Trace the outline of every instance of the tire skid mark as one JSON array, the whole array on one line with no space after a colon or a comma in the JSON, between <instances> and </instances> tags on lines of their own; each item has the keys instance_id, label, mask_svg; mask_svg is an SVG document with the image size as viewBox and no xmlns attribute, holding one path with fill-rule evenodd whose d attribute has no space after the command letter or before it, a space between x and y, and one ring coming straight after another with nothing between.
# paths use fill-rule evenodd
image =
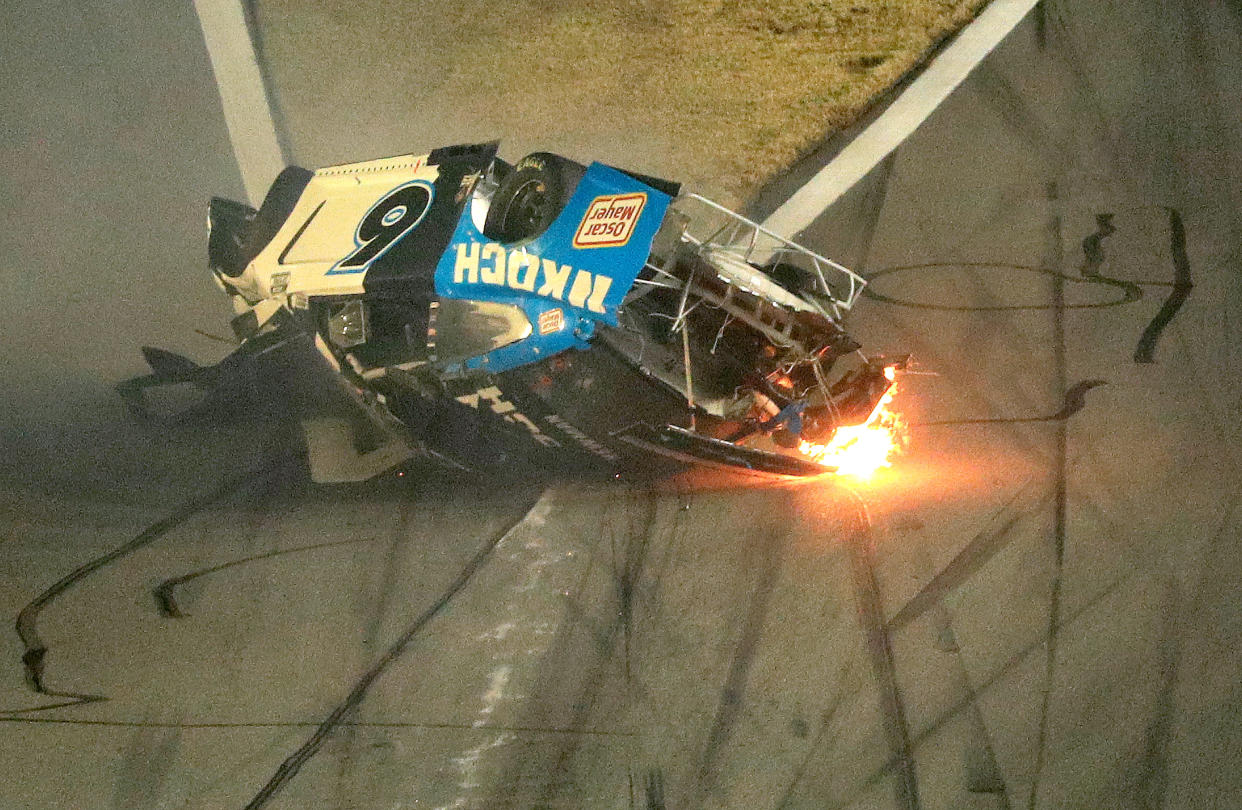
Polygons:
<instances>
[{"instance_id":1,"label":"tire skid mark","mask_svg":"<svg viewBox=\"0 0 1242 810\"><path fill-rule=\"evenodd\" d=\"M969 709L999 681L1020 665L1027 657L1045 644L1047 639L1041 637L1015 653L984 681L969 694L950 707L938 718L911 739L912 746L917 746L930 738L961 713ZM859 789L831 808L835 810L852 806L861 796L881 779L901 767L902 762L900 756L891 756L888 760L859 785ZM1070 616L1064 618L1058 629L1064 628L1095 607L1118 590L1131 576L1124 576L1111 583L1090 599Z\"/></svg>"},{"instance_id":2,"label":"tire skid mark","mask_svg":"<svg viewBox=\"0 0 1242 810\"><path fill-rule=\"evenodd\" d=\"M1108 384L1106 380L1098 379L1090 379L1077 382L1065 391L1062 408L1055 413L1039 421L1063 422L1079 412L1086 406L1085 395L1088 390Z\"/></svg>"},{"instance_id":3,"label":"tire skid mark","mask_svg":"<svg viewBox=\"0 0 1242 810\"><path fill-rule=\"evenodd\" d=\"M170 618L183 618L187 615L181 609L175 598L174 588L198 578L238 566L286 555L328 548L374 542L374 538L361 538L344 541L336 541L277 550L241 558L164 580L152 590L158 608L163 616Z\"/></svg>"},{"instance_id":4,"label":"tire skid mark","mask_svg":"<svg viewBox=\"0 0 1242 810\"><path fill-rule=\"evenodd\" d=\"M15 621L15 627L24 647L22 661L27 683L34 692L50 696L70 698L68 702L48 705L37 709L42 710L105 700L104 696L62 692L49 689L44 679L44 667L48 648L38 632L38 619L43 609L79 582L95 572L158 540L210 505L222 499L247 484L270 475L287 461L287 457L283 454L258 468L228 479L215 489L186 501L170 515L150 525L128 542L83 564L63 577L22 608Z\"/></svg>"},{"instance_id":5,"label":"tire skid mark","mask_svg":"<svg viewBox=\"0 0 1242 810\"><path fill-rule=\"evenodd\" d=\"M956 261L952 262L934 262L888 267L865 275L869 285L863 288L863 296L882 303L914 309L964 313L993 312L1045 311L1054 309L1054 305L1042 303L981 305L957 305L902 299L883 294L870 286L870 282L887 275L913 271L943 269L996 270L1012 270L1051 277L1061 283L1114 287L1122 291L1121 297L1105 301L1061 305L1068 310L1085 310L1104 309L1133 303L1142 297L1141 288L1132 282L1104 277L1079 276L1069 275L1048 267L1000 262ZM1138 297L1133 297L1134 291L1138 291Z\"/></svg>"},{"instance_id":6,"label":"tire skid mark","mask_svg":"<svg viewBox=\"0 0 1242 810\"><path fill-rule=\"evenodd\" d=\"M173 728L187 730L274 729L317 728L323 721L217 722L165 722L116 719L80 719L53 717L17 717L11 716L28 710L0 711L0 723L112 727L117 728ZM364 728L468 731L494 731L511 733L630 738L638 736L637 732L603 729L494 725L477 726L473 724L388 721L360 721L342 720L339 727Z\"/></svg>"},{"instance_id":7,"label":"tire skid mark","mask_svg":"<svg viewBox=\"0 0 1242 810\"><path fill-rule=\"evenodd\" d=\"M1049 711L1051 703L1061 622L1062 594L1068 514L1068 430L1065 422L1057 422L1055 433L1055 464L1053 558L1053 569L1049 598L1049 611L1045 647L1045 673L1040 706L1036 754L1027 807L1032 810L1037 807L1039 785L1046 757ZM1053 348L1056 383L1059 390L1066 393L1067 371L1064 282L1057 276L1053 284L1054 326ZM1055 182L1048 185L1048 200L1053 212L1049 225L1049 237L1053 252L1060 260L1062 225L1060 216L1056 211L1058 194Z\"/></svg>"},{"instance_id":8,"label":"tire skid mark","mask_svg":"<svg viewBox=\"0 0 1242 810\"><path fill-rule=\"evenodd\" d=\"M382 641L380 634L383 621L389 610L400 567L400 557L408 536L408 529L412 516L411 503L403 499L398 505L395 524L389 534L389 541L383 563L377 595L362 638L362 649L368 653L378 648ZM346 726L344 737L339 747L342 752L338 763L337 776L338 789L342 797L338 803L342 806L348 805L348 797L352 792L348 784L356 762L356 726Z\"/></svg>"},{"instance_id":9,"label":"tire skid mark","mask_svg":"<svg viewBox=\"0 0 1242 810\"><path fill-rule=\"evenodd\" d=\"M1133 356L1135 364L1154 364L1157 344L1163 332L1189 298L1194 286L1188 257L1184 222L1179 210L1172 207L1165 207L1169 220L1170 246L1174 268L1173 280L1169 282L1141 280L1136 282L1104 275L1099 271L1105 260L1104 240L1118 231L1112 222L1115 213L1096 213L1096 231L1083 239L1081 244L1084 257L1078 276L1066 275L1047 267L988 262L935 262L884 268L866 275L869 282L886 275L911 271L960 268L981 270L998 269L1016 270L1051 276L1057 283L1096 284L1114 288L1122 292L1119 299L1092 303L1070 304L1062 300L1059 305L1062 310L1099 309L1130 304L1143 299L1143 286L1172 287L1171 292L1158 312L1141 334ZM1030 311L1052 309L1053 305L1036 304L996 305L953 305L902 299L880 293L870 285L862 289L865 297L886 304L930 311L970 312Z\"/></svg>"},{"instance_id":10,"label":"tire skid mark","mask_svg":"<svg viewBox=\"0 0 1242 810\"><path fill-rule=\"evenodd\" d=\"M658 498L648 496L641 499L646 510L640 518L634 514L639 504L636 500L633 507L626 511L631 520L627 534L624 561L619 561L615 534L611 542L612 564L612 574L619 603L619 618L623 632L624 671L627 685L632 684L632 653L634 629L634 608L641 577L644 571L648 554L648 547L658 515ZM634 538L639 538L637 549Z\"/></svg>"},{"instance_id":11,"label":"tire skid mark","mask_svg":"<svg viewBox=\"0 0 1242 810\"><path fill-rule=\"evenodd\" d=\"M1134 354L1134 363L1150 364L1155 362L1155 352L1160 336L1187 300L1194 286L1186 249L1186 237L1184 223L1179 211L1173 207L1168 207L1172 259L1174 267L1174 275L1172 291L1157 314L1142 333Z\"/></svg>"},{"instance_id":12,"label":"tire skid mark","mask_svg":"<svg viewBox=\"0 0 1242 810\"><path fill-rule=\"evenodd\" d=\"M245 806L245 810L257 810L267 805L271 800L323 746L335 729L343 725L345 718L361 704L373 683L403 654L428 623L438 616L450 602L488 561L496 547L520 527L547 496L546 490L523 511L521 517L506 529L487 539L466 564L456 578L441 594L434 603L415 618L398 638L387 650L360 678L343 701L317 726L315 731L307 741L283 761L274 774Z\"/></svg>"},{"instance_id":13,"label":"tire skid mark","mask_svg":"<svg viewBox=\"0 0 1242 810\"><path fill-rule=\"evenodd\" d=\"M643 605L658 618L662 616L662 604L659 598L662 591L664 577L678 549L679 544L686 534L687 526L686 514L694 507L694 496L691 492L679 490L675 496L675 509L672 515L667 521L667 527L660 534L668 540L664 544L663 554L650 565L649 585L637 591ZM653 532L657 523L653 521Z\"/></svg>"},{"instance_id":14,"label":"tire skid mark","mask_svg":"<svg viewBox=\"0 0 1242 810\"><path fill-rule=\"evenodd\" d=\"M1033 154L1047 167L1059 165L1068 146L1058 138L1054 130L1037 111L1036 104L1007 77L1004 70L985 59L972 74L972 88L1009 130L1015 138L1025 143Z\"/></svg>"},{"instance_id":15,"label":"tire skid mark","mask_svg":"<svg viewBox=\"0 0 1242 810\"><path fill-rule=\"evenodd\" d=\"M940 420L911 423L911 427L962 425L1031 423L1064 422L1081 411L1086 405L1085 395L1089 390L1108 384L1108 381L1100 379L1089 379L1080 381L1067 389L1064 393L1062 405L1057 411L1047 416L1031 417L965 419Z\"/></svg>"},{"instance_id":16,"label":"tire skid mark","mask_svg":"<svg viewBox=\"0 0 1242 810\"><path fill-rule=\"evenodd\" d=\"M645 810L666 810L666 804L663 773L660 768L654 768L647 771L644 787L645 799Z\"/></svg>"},{"instance_id":17,"label":"tire skid mark","mask_svg":"<svg viewBox=\"0 0 1242 810\"><path fill-rule=\"evenodd\" d=\"M812 760L818 754L826 754L832 749L831 744L826 751L819 751L820 746L832 725L840 708L846 697L852 697L858 690L847 691L846 686L854 665L854 659L849 659L842 667L836 679L838 687L828 708L822 712L818 729L802 760L797 767L788 787L777 804L774 810L783 810L788 807Z\"/></svg>"},{"instance_id":18,"label":"tire skid mark","mask_svg":"<svg viewBox=\"0 0 1242 810\"><path fill-rule=\"evenodd\" d=\"M1084 279L1116 287L1124 292L1123 304L1141 300L1144 296L1140 286L1134 282L1102 275L1099 270L1106 258L1103 248L1103 240L1115 233L1117 229L1112 225L1113 213L1096 214L1097 231L1083 239L1082 246L1085 262L1079 269L1080 274Z\"/></svg>"},{"instance_id":19,"label":"tire skid mark","mask_svg":"<svg viewBox=\"0 0 1242 810\"><path fill-rule=\"evenodd\" d=\"M1179 608L1180 596L1176 579L1171 574L1166 581L1161 613L1162 626L1155 656L1160 675L1160 687L1157 693L1154 710L1145 730L1141 772L1138 794L1148 797L1154 806L1167 807L1167 797L1170 780L1169 769L1169 750L1172 744L1176 711L1176 694L1179 678L1179 663L1181 656L1181 633L1184 629L1179 626Z\"/></svg>"},{"instance_id":20,"label":"tire skid mark","mask_svg":"<svg viewBox=\"0 0 1242 810\"><path fill-rule=\"evenodd\" d=\"M673 495L674 510L662 532L658 530L662 499L652 496L650 516L645 532L656 537L644 540L643 561L649 556L657 557L656 551L648 551L647 546L664 541L664 553L650 564L636 570L634 575L636 583L632 593L639 599L639 604L651 613L657 621L662 619L660 595L665 574L675 555L678 544L686 532L685 514L692 509L694 494L678 486ZM646 769L643 785L646 810L667 810L663 770L659 766ZM627 637L625 676L628 688L633 689L635 685L631 664L629 641ZM631 810L642 810L636 802L634 775L635 767L632 763L629 769L630 804ZM637 586L637 578L645 572L649 581L645 588ZM628 622L635 622L632 606L624 619Z\"/></svg>"},{"instance_id":21,"label":"tire skid mark","mask_svg":"<svg viewBox=\"0 0 1242 810\"><path fill-rule=\"evenodd\" d=\"M1080 273L1086 277L1099 277L1099 269L1105 259L1105 255L1102 246L1103 240L1116 232L1116 228L1112 224L1113 214L1109 213L1096 214L1097 231L1083 239L1082 248L1086 262L1080 269Z\"/></svg>"},{"instance_id":22,"label":"tire skid mark","mask_svg":"<svg viewBox=\"0 0 1242 810\"><path fill-rule=\"evenodd\" d=\"M46 696L68 698L63 701L26 708L9 710L0 710L0 722L15 722L19 720L34 722L35 718L13 718L8 716L22 714L33 713L88 704L107 700L106 696L44 690L40 693Z\"/></svg>"},{"instance_id":23,"label":"tire skid mark","mask_svg":"<svg viewBox=\"0 0 1242 810\"><path fill-rule=\"evenodd\" d=\"M651 571L646 558L665 536L677 532L677 514L670 522L672 526L659 528L660 498L656 492L628 487L602 511L593 551L575 586L563 592L563 620L558 636L545 653L549 660L578 660L580 664L573 679L566 683L564 676L536 679L533 697L527 696L528 716L540 718L563 711L569 716L560 725L569 729L586 727L617 656L624 652L624 623L638 618L633 608L645 602L646 591L636 583L627 586L625 578ZM534 795L535 807L582 806L583 797L570 772L583 738L570 736L551 746L549 752L530 756L512 755L496 783L499 787L483 800L483 806L506 806ZM597 575L612 587L603 590L612 597L606 608L593 617L572 595L586 592L590 580ZM646 771L631 762L627 767L632 808L643 788L635 775ZM619 731L602 735L629 738L640 737L640 733ZM637 601L627 609L622 603L627 594ZM543 699L547 689L553 689L551 706ZM567 690L568 699L560 700L561 689Z\"/></svg>"},{"instance_id":24,"label":"tire skid mark","mask_svg":"<svg viewBox=\"0 0 1242 810\"><path fill-rule=\"evenodd\" d=\"M1160 607L1161 629L1157 644L1155 658L1160 674L1160 687L1155 699L1154 710L1145 730L1140 775L1135 794L1146 799L1148 807L1170 807L1170 756L1176 740L1177 693L1188 677L1195 678L1197 674L1188 675L1183 640L1197 629L1202 629L1194 619L1201 609L1200 597L1213 553L1222 541L1233 542L1229 529L1242 498L1236 494L1221 504L1219 523L1204 551L1202 561L1190 570L1199 572L1194 575L1194 584L1185 589L1174 574L1167 575L1162 603Z\"/></svg>"},{"instance_id":25,"label":"tire skid mark","mask_svg":"<svg viewBox=\"0 0 1242 810\"><path fill-rule=\"evenodd\" d=\"M865 502L858 494L847 488L859 504L858 528L852 541L848 544L861 624L864 632L873 670L880 687L880 701L883 711L883 726L889 745L891 759L897 770L896 797L899 810L920 810L921 804L913 753L913 745L898 682L889 633L884 621L878 583L875 577L870 516Z\"/></svg>"},{"instance_id":26,"label":"tire skid mark","mask_svg":"<svg viewBox=\"0 0 1242 810\"><path fill-rule=\"evenodd\" d=\"M130 810L151 810L168 806L159 800L182 752L182 731L176 728L135 729L127 735L128 741L116 762L116 774L109 807Z\"/></svg>"},{"instance_id":27,"label":"tire skid mark","mask_svg":"<svg viewBox=\"0 0 1242 810\"><path fill-rule=\"evenodd\" d=\"M954 665L956 688L963 697L961 702L969 709L969 721L972 726L973 744L967 751L963 751L966 768L966 789L968 793L986 793L995 797L999 810L1012 810L1008 789L996 758L996 748L993 735L988 728L976 691L971 683L969 673L953 628L953 617L946 605L937 602L931 609L937 622L950 637L950 642L943 650L949 654ZM972 765L969 751L981 752L983 761L976 760Z\"/></svg>"},{"instance_id":28,"label":"tire skid mark","mask_svg":"<svg viewBox=\"0 0 1242 810\"><path fill-rule=\"evenodd\" d=\"M592 634L598 657L583 684L574 703L570 728L583 727L595 708L600 691L604 686L609 660L620 638L623 654L628 656L631 625L634 619L633 599L641 593L636 582L646 568L659 511L657 494L627 488L623 509L627 524L621 530L624 534L624 562L618 559L617 521L608 520L609 574L617 601L615 612L606 626L593 621L570 601L567 613L585 621L585 625ZM541 795L535 806L548 807L568 800L575 807L580 796L564 796L561 787L573 787L568 775L581 740L571 737L558 747L548 770L549 776L541 782ZM625 662L627 686L632 682L628 657ZM589 569L583 573L583 583L589 575ZM641 515L637 514L640 506L644 508ZM584 586L580 585L575 592L581 592Z\"/></svg>"},{"instance_id":29,"label":"tire skid mark","mask_svg":"<svg viewBox=\"0 0 1242 810\"><path fill-rule=\"evenodd\" d=\"M1037 498L1033 496L1032 486L1029 482L990 518L989 523L993 524L978 534L886 623L888 631L894 632L906 626L940 603L943 597L968 580L1009 543L1012 531L1023 519L1042 507L1051 497L1051 493Z\"/></svg>"},{"instance_id":30,"label":"tire skid mark","mask_svg":"<svg viewBox=\"0 0 1242 810\"><path fill-rule=\"evenodd\" d=\"M762 542L763 558L758 579L750 596L750 603L706 743L698 770L695 806L702 806L714 788L717 776L717 760L723 747L731 739L737 719L742 709L749 674L762 636L775 586L783 565L789 535L773 528Z\"/></svg>"}]
</instances>

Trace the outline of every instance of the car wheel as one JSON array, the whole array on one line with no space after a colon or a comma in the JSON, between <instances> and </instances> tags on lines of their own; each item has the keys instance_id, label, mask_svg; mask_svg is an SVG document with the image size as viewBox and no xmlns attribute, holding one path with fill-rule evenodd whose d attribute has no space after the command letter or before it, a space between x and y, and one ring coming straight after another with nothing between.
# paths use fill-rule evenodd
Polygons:
<instances>
[{"instance_id":1,"label":"car wheel","mask_svg":"<svg viewBox=\"0 0 1242 810\"><path fill-rule=\"evenodd\" d=\"M564 207L585 171L585 167L568 159L549 153L533 153L520 160L501 182L490 204L483 229L484 235L499 242L510 243L533 238L544 232Z\"/></svg>"}]
</instances>

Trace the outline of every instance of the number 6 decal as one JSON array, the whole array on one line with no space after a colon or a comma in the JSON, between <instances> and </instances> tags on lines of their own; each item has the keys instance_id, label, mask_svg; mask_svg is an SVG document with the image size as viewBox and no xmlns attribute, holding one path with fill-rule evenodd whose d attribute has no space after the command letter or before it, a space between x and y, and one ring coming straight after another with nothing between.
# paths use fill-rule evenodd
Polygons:
<instances>
[{"instance_id":1,"label":"number 6 decal","mask_svg":"<svg viewBox=\"0 0 1242 810\"><path fill-rule=\"evenodd\" d=\"M355 235L356 249L338 262L328 271L327 275L360 273L365 272L370 265L423 220L429 210L434 194L434 189L430 182L419 180L404 184L394 189L373 205L359 223Z\"/></svg>"}]
</instances>

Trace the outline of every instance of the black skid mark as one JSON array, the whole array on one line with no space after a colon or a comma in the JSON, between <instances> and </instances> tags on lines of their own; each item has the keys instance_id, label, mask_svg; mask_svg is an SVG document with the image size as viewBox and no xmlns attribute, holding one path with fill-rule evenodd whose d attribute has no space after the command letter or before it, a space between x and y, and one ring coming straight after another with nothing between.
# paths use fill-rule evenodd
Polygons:
<instances>
[{"instance_id":1,"label":"black skid mark","mask_svg":"<svg viewBox=\"0 0 1242 810\"><path fill-rule=\"evenodd\" d=\"M745 700L752 670L771 609L773 595L788 552L789 534L774 528L763 537L755 537L757 549L762 556L756 563L756 581L749 595L749 602L718 702L716 712L698 765L696 790L698 800L694 805L701 807L715 788L719 775L721 754L734 735L746 709Z\"/></svg>"},{"instance_id":2,"label":"black skid mark","mask_svg":"<svg viewBox=\"0 0 1242 810\"><path fill-rule=\"evenodd\" d=\"M1086 405L1085 396L1086 392L1096 387L1106 385L1107 381L1099 379L1091 379L1078 382L1066 390L1063 402L1062 408L1039 421L1065 421L1082 410Z\"/></svg>"},{"instance_id":3,"label":"black skid mark","mask_svg":"<svg viewBox=\"0 0 1242 810\"><path fill-rule=\"evenodd\" d=\"M1056 309L1052 303L1026 304L970 305L952 305L899 299L879 292L869 285L876 279L896 273L933 269L1010 270L1046 276L1055 282L1079 284L1092 284L1116 288L1121 291L1121 297L1112 300L1090 303L1062 305L1062 310L1093 310L1125 305L1140 299L1142 295L1141 288L1135 283L1099 276L1095 277L1069 275L1047 267L999 262L934 262L885 268L866 275L868 286L863 288L862 295L872 300L896 306L932 311L973 313L984 312L1046 311Z\"/></svg>"},{"instance_id":4,"label":"black skid mark","mask_svg":"<svg viewBox=\"0 0 1242 810\"><path fill-rule=\"evenodd\" d=\"M829 682L838 684L833 697L827 708L821 713L818 724L819 728L798 765L785 791L773 810L786 810L793 800L795 792L805 776L813 759L829 734L838 716L838 712L845 699L857 693L857 689L847 689L855 662L854 658L848 658L842 666L835 679Z\"/></svg>"},{"instance_id":5,"label":"black skid mark","mask_svg":"<svg viewBox=\"0 0 1242 810\"><path fill-rule=\"evenodd\" d=\"M857 528L849 545L850 568L852 572L859 619L874 676L879 686L882 724L896 778L893 784L897 806L902 810L921 810L922 805L914 756L914 747L905 705L898 679L890 632L885 621L875 566L872 526L866 502L852 490L848 490L858 502Z\"/></svg>"},{"instance_id":6,"label":"black skid mark","mask_svg":"<svg viewBox=\"0 0 1242 810\"><path fill-rule=\"evenodd\" d=\"M1097 228L1096 232L1084 238L1081 245L1086 260L1080 268L1080 273L1083 278L1095 282L1115 287L1123 291L1123 299L1120 303L1130 303L1142 299L1143 295L1141 287L1133 282L1102 275L1099 270L1106 258L1103 248L1103 240L1115 233L1117 229L1112 225L1113 213L1096 214Z\"/></svg>"},{"instance_id":7,"label":"black skid mark","mask_svg":"<svg viewBox=\"0 0 1242 810\"><path fill-rule=\"evenodd\" d=\"M649 546L658 513L658 500L652 495L643 496L631 490L633 507L627 507L627 513L633 517L625 538L624 559L618 562L614 536L613 551L613 577L618 599L618 615L623 635L625 676L627 684L633 680L632 668L635 622L635 602L640 593L639 586L645 569ZM636 514L639 505L645 505L645 513L640 516Z\"/></svg>"},{"instance_id":8,"label":"black skid mark","mask_svg":"<svg viewBox=\"0 0 1242 810\"><path fill-rule=\"evenodd\" d=\"M375 538L362 538L350 540L329 542L278 550L234 560L164 580L153 589L153 596L162 615L168 618L182 618L186 616L175 599L174 589L180 585L200 577L238 566L290 554L327 548L373 542Z\"/></svg>"},{"instance_id":9,"label":"black skid mark","mask_svg":"<svg viewBox=\"0 0 1242 810\"><path fill-rule=\"evenodd\" d=\"M13 716L29 710L0 711L0 724L13 725L53 725L145 729L177 729L188 730L211 729L301 729L318 727L319 721L272 721L230 722L159 722L114 718L17 717ZM464 723L344 720L338 725L349 728L430 730L435 731L499 732L519 734L537 734L629 739L639 736L638 732L611 729L603 730L581 729L541 726L517 726L498 724L477 725Z\"/></svg>"},{"instance_id":10,"label":"black skid mark","mask_svg":"<svg viewBox=\"0 0 1242 810\"><path fill-rule=\"evenodd\" d=\"M1163 331L1177 314L1189 296L1194 286L1186 250L1186 238L1183 220L1177 209L1171 207L1167 208L1169 215L1171 250L1174 267L1173 289L1157 314L1143 332L1137 345L1134 357L1134 363L1146 364L1155 363L1154 357L1157 344Z\"/></svg>"},{"instance_id":11,"label":"black skid mark","mask_svg":"<svg viewBox=\"0 0 1242 810\"><path fill-rule=\"evenodd\" d=\"M18 719L17 715L24 715L61 708L67 708L99 702L103 702L109 700L104 696L45 690L35 690L42 694L50 697L66 699L57 702L21 709L0 709L0 720L7 722Z\"/></svg>"},{"instance_id":12,"label":"black skid mark","mask_svg":"<svg viewBox=\"0 0 1242 810\"><path fill-rule=\"evenodd\" d=\"M1114 215L1110 213L1096 214L1097 231L1083 239L1082 247L1087 263L1081 271L1084 276L1098 276L1098 269L1104 261L1104 253L1102 249L1102 240L1116 232L1116 228L1111 223Z\"/></svg>"},{"instance_id":13,"label":"black skid mark","mask_svg":"<svg viewBox=\"0 0 1242 810\"><path fill-rule=\"evenodd\" d=\"M486 539L454 580L433 604L416 617L406 628L402 634L355 684L349 693L317 727L309 739L292 754L284 760L272 776L245 806L245 810L258 810L268 804L277 792L281 790L322 747L329 737L364 700L374 682L403 654L427 624L443 612L448 604L474 577L475 573L485 565L498 545L524 523L543 498L541 494L521 512L520 517L506 529Z\"/></svg>"},{"instance_id":14,"label":"black skid mark","mask_svg":"<svg viewBox=\"0 0 1242 810\"><path fill-rule=\"evenodd\" d=\"M1048 497L1036 498L1029 496L1029 485L1023 487L1013 497L990 516L988 527L972 538L958 554L934 576L886 622L889 633L898 632L943 603L944 598L969 580L1000 552L1012 542L1015 528L1024 520L1045 507Z\"/></svg>"},{"instance_id":15,"label":"black skid mark","mask_svg":"<svg viewBox=\"0 0 1242 810\"><path fill-rule=\"evenodd\" d=\"M645 810L666 810L666 804L662 769L656 768L648 771L645 782L645 795L646 801Z\"/></svg>"},{"instance_id":16,"label":"black skid mark","mask_svg":"<svg viewBox=\"0 0 1242 810\"><path fill-rule=\"evenodd\" d=\"M230 479L214 490L187 501L172 514L152 524L132 539L109 552L85 563L63 577L21 609L15 621L15 629L23 644L22 660L27 684L35 692L49 696L69 698L69 701L43 706L40 710L105 700L104 696L71 693L49 689L44 679L45 661L48 649L38 632L38 618L44 608L87 576L157 540L208 506L230 494L244 485L269 474L286 461L283 455L257 469Z\"/></svg>"},{"instance_id":17,"label":"black skid mark","mask_svg":"<svg viewBox=\"0 0 1242 810\"><path fill-rule=\"evenodd\" d=\"M942 732L949 723L974 706L981 696L987 695L1022 666L1029 664L1030 657L1046 645L1047 637L1039 637L1006 659L995 671L975 687L972 694L965 695L920 729L911 739L913 745L918 746ZM896 772L901 763L898 759L890 757L852 792L832 807L837 808L854 806L867 791L873 789L885 777ZM1114 595L1122 584L1129 581L1125 575L1088 599L1086 603L1078 606L1058 623L1057 630L1066 627Z\"/></svg>"},{"instance_id":18,"label":"black skid mark","mask_svg":"<svg viewBox=\"0 0 1242 810\"><path fill-rule=\"evenodd\" d=\"M943 420L913 423L912 427L982 424L1006 424L1064 422L1082 410L1086 404L1085 393L1090 390L1107 384L1107 380L1089 379L1078 382L1066 390L1061 408L1049 415L1036 417L967 419Z\"/></svg>"},{"instance_id":19,"label":"black skid mark","mask_svg":"<svg viewBox=\"0 0 1242 810\"><path fill-rule=\"evenodd\" d=\"M564 725L569 728L583 728L598 705L618 642L622 649L626 687L631 688L635 676L632 658L637 607L648 597L641 580L647 570L647 557L655 539L654 527L659 515L659 495L652 491L627 486L623 500L617 499L622 517L606 519L600 529L600 537L607 536L608 552L611 556L609 574L615 593L616 610L593 619L571 600L565 603L574 622L580 624L592 638L596 656L589 664L586 658L578 657L583 676L571 686L574 695L571 719ZM540 773L541 782L540 795L533 807L549 808L566 803L563 786L572 784L571 768L582 741L573 737L567 737L549 753ZM518 771L503 778L501 784L510 784L529 778L522 769L529 767L528 763L520 759L515 762ZM576 797L568 797L571 807Z\"/></svg>"}]
</instances>

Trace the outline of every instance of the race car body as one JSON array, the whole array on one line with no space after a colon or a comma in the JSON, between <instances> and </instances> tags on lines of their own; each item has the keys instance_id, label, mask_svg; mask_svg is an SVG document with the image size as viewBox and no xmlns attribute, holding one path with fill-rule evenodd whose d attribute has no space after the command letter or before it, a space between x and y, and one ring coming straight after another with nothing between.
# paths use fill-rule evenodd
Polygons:
<instances>
[{"instance_id":1,"label":"race car body","mask_svg":"<svg viewBox=\"0 0 1242 810\"><path fill-rule=\"evenodd\" d=\"M218 198L210 204L210 269L234 305L241 356L312 346L320 373L332 379L384 439L348 442L364 462L351 472L319 463L318 480L367 477L415 452L464 469L492 469L519 463L545 468L650 469L654 460L727 466L782 475L811 475L826 470L796 451L800 441L824 441L840 427L865 422L889 389L896 362L864 357L838 324L864 285L858 275L669 182L593 163L589 167L550 153L535 153L510 166L497 158L495 143L461 146L310 171L292 167L281 173L259 210ZM327 440L309 432L313 468Z\"/></svg>"}]
</instances>

